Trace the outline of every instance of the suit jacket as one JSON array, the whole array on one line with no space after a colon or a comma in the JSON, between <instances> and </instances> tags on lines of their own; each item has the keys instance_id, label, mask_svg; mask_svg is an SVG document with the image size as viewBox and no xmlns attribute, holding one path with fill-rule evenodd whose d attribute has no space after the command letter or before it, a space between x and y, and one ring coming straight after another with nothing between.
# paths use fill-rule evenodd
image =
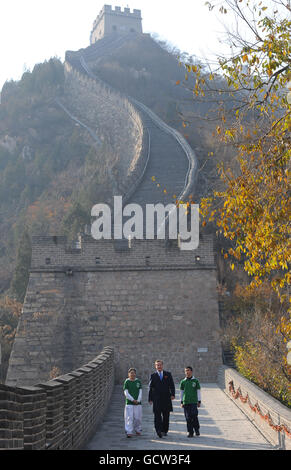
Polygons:
<instances>
[{"instance_id":1,"label":"suit jacket","mask_svg":"<svg viewBox=\"0 0 291 470\"><path fill-rule=\"evenodd\" d=\"M170 372L163 370L163 379L161 380L158 373L156 371L153 375L152 373L149 384L149 396L148 401L153 401L153 412L168 411L173 411L171 396L175 396L175 387L172 376Z\"/></svg>"}]
</instances>

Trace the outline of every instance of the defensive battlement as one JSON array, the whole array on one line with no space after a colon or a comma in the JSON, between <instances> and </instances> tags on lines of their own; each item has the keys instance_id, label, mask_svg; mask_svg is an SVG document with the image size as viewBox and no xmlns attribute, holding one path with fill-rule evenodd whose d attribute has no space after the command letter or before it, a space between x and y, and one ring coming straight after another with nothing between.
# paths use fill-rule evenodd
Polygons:
<instances>
[{"instance_id":1,"label":"defensive battlement","mask_svg":"<svg viewBox=\"0 0 291 470\"><path fill-rule=\"evenodd\" d=\"M32 236L32 257L31 270L66 271L71 269L82 270L98 270L153 269L157 270L162 269L214 269L213 239L211 235L203 235L196 250L181 250L177 240L140 240L136 239L130 240L95 240L90 235L82 234L74 245L68 243L65 236Z\"/></svg>"},{"instance_id":2,"label":"defensive battlement","mask_svg":"<svg viewBox=\"0 0 291 470\"><path fill-rule=\"evenodd\" d=\"M133 9L132 13L130 9L125 7L122 12L122 8L119 6L115 6L114 10L111 5L104 5L97 17L94 23L94 27L106 12L106 14L108 14L122 16L129 16L141 19L141 10L137 9Z\"/></svg>"},{"instance_id":3,"label":"defensive battlement","mask_svg":"<svg viewBox=\"0 0 291 470\"><path fill-rule=\"evenodd\" d=\"M117 6L113 9L111 5L104 5L93 24L93 28L90 37L90 44L92 44L106 36L113 33L128 33L132 32L138 33L142 33L142 23L141 10L136 9L130 10L130 8L125 8L122 10L120 6Z\"/></svg>"}]
</instances>

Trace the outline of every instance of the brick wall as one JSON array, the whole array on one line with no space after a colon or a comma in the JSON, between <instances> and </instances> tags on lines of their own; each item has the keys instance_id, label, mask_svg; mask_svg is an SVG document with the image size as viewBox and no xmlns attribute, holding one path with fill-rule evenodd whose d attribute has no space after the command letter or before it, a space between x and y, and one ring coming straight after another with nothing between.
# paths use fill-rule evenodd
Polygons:
<instances>
[{"instance_id":1,"label":"brick wall","mask_svg":"<svg viewBox=\"0 0 291 470\"><path fill-rule=\"evenodd\" d=\"M198 269L208 267L215 268L212 238L212 235L204 235L200 239L198 248L192 251L184 250L180 250L177 245L177 240L173 241L171 245L167 247L164 240L141 240L133 239L131 242L131 249L124 251L119 251L118 244L111 240L95 240L89 235L82 234L80 240L80 248L71 248L67 245L65 236L32 236L32 254L31 269L43 268L55 270L54 268L68 266L101 270L107 267L111 267L117 270L123 267L145 267L146 259L150 262L150 267L155 268L170 266L176 267L193 268ZM196 256L200 256L200 264L195 262ZM46 264L46 259L50 259L50 266Z\"/></svg>"},{"instance_id":2,"label":"brick wall","mask_svg":"<svg viewBox=\"0 0 291 470\"><path fill-rule=\"evenodd\" d=\"M130 366L136 367L141 378L148 381L156 357L163 357L166 367L170 368L176 380L182 379L184 364L192 364L196 375L202 382L216 381L217 369L222 362L221 355L217 294L216 289L216 273L213 256L212 238L205 235L196 251L182 251L174 244L168 248L163 240L132 240L132 249L122 252L116 251L114 241L108 240L97 241L84 235L81 241L81 250L71 250L66 247L64 237L33 237L32 267L23 309L12 351L6 381L6 385L30 385L40 380L47 380L52 369L56 368L65 373L89 361L108 343L115 348L116 382L122 382ZM51 265L45 265L46 257L50 257ZM199 254L199 263L195 258Z\"/></svg>"},{"instance_id":3,"label":"brick wall","mask_svg":"<svg viewBox=\"0 0 291 470\"><path fill-rule=\"evenodd\" d=\"M241 376L238 372L231 368L222 365L219 370L218 378L218 382L220 386L224 391L247 416L266 438L270 442L277 446L280 449L291 450L291 410L245 378Z\"/></svg>"},{"instance_id":4,"label":"brick wall","mask_svg":"<svg viewBox=\"0 0 291 470\"><path fill-rule=\"evenodd\" d=\"M133 30L138 33L142 33L142 24L141 11L134 9L132 13L129 8L124 8L124 12L117 6L113 11L111 5L105 5L102 9L94 22L92 31L90 35L90 40L91 44L97 41L106 35L111 34L115 32L122 32L127 33Z\"/></svg>"},{"instance_id":5,"label":"brick wall","mask_svg":"<svg viewBox=\"0 0 291 470\"><path fill-rule=\"evenodd\" d=\"M97 357L81 368L43 383L39 383L34 386L20 387L11 387L4 385L0 385L0 449L23 449L27 450L56 449L80 449L93 434L104 416L111 396L114 383L113 348L106 347Z\"/></svg>"},{"instance_id":6,"label":"brick wall","mask_svg":"<svg viewBox=\"0 0 291 470\"><path fill-rule=\"evenodd\" d=\"M132 187L136 186L136 182L142 173L148 160L149 146L149 136L143 121L143 117L127 98L98 79L92 79L72 68L68 61L65 65L66 83L66 95L65 100L70 110L91 127L107 150L107 160L96 161L96 167L107 168L114 178L116 187L115 194L126 194ZM98 152L99 158L102 153Z\"/></svg>"}]
</instances>

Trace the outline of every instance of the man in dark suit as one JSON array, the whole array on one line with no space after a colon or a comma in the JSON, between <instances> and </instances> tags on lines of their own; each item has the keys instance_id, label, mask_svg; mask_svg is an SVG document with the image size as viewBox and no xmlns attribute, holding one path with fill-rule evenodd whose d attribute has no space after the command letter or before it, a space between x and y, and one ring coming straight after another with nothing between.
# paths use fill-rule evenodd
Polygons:
<instances>
[{"instance_id":1,"label":"man in dark suit","mask_svg":"<svg viewBox=\"0 0 291 470\"><path fill-rule=\"evenodd\" d=\"M171 373L163 370L163 361L156 359L155 364L156 372L151 375L149 386L149 396L148 400L150 404L153 404L154 420L155 429L159 437L166 436L169 428L169 420L170 412L173 411L172 402L175 397L175 387Z\"/></svg>"}]
</instances>

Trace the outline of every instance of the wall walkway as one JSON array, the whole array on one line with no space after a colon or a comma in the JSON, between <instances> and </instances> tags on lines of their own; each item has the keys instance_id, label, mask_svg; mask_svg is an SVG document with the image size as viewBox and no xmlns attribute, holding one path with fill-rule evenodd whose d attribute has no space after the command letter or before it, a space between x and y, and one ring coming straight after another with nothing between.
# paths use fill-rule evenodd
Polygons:
<instances>
[{"instance_id":1,"label":"wall walkway","mask_svg":"<svg viewBox=\"0 0 291 470\"><path fill-rule=\"evenodd\" d=\"M177 393L173 405L173 412L170 417L170 428L167 437L159 438L154 431L152 407L147 404L147 388L145 386L143 404L143 431L141 436L136 436L129 439L125 436L123 415L124 399L121 386L115 386L111 402L105 419L95 435L88 443L86 449L93 450L154 450L158 451L179 450L270 450L275 449L252 424L248 419L215 383L201 384L202 390L202 405L199 410L200 436L191 439L187 438L186 423Z\"/></svg>"}]
</instances>

